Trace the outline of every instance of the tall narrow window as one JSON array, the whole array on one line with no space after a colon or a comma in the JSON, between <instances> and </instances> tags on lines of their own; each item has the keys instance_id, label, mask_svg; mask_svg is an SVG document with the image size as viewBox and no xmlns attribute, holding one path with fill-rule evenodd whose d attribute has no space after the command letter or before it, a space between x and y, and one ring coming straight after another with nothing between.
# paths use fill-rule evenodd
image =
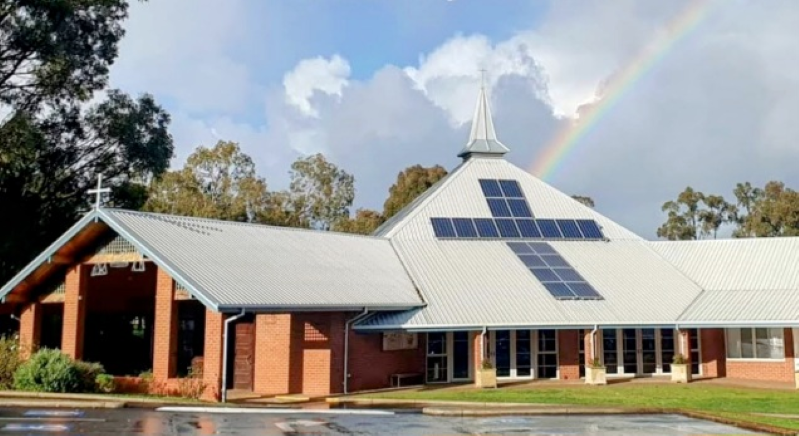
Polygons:
<instances>
[{"instance_id":1,"label":"tall narrow window","mask_svg":"<svg viewBox=\"0 0 799 436\"><path fill-rule=\"evenodd\" d=\"M557 335L556 330L539 330L538 335L537 378L557 378L557 367L558 363L557 348Z\"/></svg>"}]
</instances>

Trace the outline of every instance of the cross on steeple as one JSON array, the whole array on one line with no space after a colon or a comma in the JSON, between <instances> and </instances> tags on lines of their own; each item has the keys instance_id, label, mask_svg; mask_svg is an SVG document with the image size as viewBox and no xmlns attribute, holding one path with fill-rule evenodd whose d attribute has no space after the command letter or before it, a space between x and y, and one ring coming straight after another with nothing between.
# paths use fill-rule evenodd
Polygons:
<instances>
[{"instance_id":1,"label":"cross on steeple","mask_svg":"<svg viewBox=\"0 0 799 436\"><path fill-rule=\"evenodd\" d=\"M95 194L96 197L95 202L95 209L99 209L101 205L102 197L102 193L111 193L111 188L102 188L102 174L98 174L98 180L96 189L91 189L87 191L90 194Z\"/></svg>"},{"instance_id":2,"label":"cross on steeple","mask_svg":"<svg viewBox=\"0 0 799 436\"><path fill-rule=\"evenodd\" d=\"M481 85L472 123L470 136L466 146L457 155L465 160L473 156L492 157L501 157L510 150L497 139L496 133L494 127L485 87L485 80L486 70L481 68Z\"/></svg>"}]
</instances>

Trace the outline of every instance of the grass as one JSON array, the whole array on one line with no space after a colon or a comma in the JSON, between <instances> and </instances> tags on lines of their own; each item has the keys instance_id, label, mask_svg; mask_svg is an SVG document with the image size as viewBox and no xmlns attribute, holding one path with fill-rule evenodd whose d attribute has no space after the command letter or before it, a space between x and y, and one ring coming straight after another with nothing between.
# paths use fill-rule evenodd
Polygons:
<instances>
[{"instance_id":1,"label":"grass","mask_svg":"<svg viewBox=\"0 0 799 436\"><path fill-rule=\"evenodd\" d=\"M677 384L633 384L619 383L600 387L579 385L561 386L523 386L484 390L464 387L448 388L424 388L413 391L400 391L369 394L362 397L389 399L402 399L428 401L440 400L449 401L512 403L532 403L545 404L677 409L700 412L723 418L770 425L792 430L799 430L799 420L753 415L759 413L799 415L799 394L786 390L778 390L728 387L696 383L687 385Z\"/></svg>"}]
</instances>

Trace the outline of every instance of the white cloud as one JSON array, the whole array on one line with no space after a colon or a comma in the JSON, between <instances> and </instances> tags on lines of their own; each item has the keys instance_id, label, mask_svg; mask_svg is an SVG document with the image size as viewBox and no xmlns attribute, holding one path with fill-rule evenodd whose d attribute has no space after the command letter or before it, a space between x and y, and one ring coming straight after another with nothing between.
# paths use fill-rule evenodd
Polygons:
<instances>
[{"instance_id":1,"label":"white cloud","mask_svg":"<svg viewBox=\"0 0 799 436\"><path fill-rule=\"evenodd\" d=\"M304 114L309 116L318 117L318 111L312 104L311 100L315 93L319 92L329 95L341 96L343 88L348 84L348 78L350 74L350 64L339 55L334 55L328 60L321 56L300 61L293 70L285 74L283 81L283 85L285 89L287 102L296 107Z\"/></svg>"}]
</instances>

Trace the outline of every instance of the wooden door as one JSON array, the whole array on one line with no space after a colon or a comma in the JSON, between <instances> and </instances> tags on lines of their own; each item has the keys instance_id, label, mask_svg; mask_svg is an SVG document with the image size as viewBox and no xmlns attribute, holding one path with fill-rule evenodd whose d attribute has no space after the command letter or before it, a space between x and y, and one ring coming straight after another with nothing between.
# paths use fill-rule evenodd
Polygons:
<instances>
[{"instance_id":1,"label":"wooden door","mask_svg":"<svg viewBox=\"0 0 799 436\"><path fill-rule=\"evenodd\" d=\"M254 322L250 321L241 322L235 323L233 368L233 389L249 390L253 390L254 358Z\"/></svg>"}]
</instances>

